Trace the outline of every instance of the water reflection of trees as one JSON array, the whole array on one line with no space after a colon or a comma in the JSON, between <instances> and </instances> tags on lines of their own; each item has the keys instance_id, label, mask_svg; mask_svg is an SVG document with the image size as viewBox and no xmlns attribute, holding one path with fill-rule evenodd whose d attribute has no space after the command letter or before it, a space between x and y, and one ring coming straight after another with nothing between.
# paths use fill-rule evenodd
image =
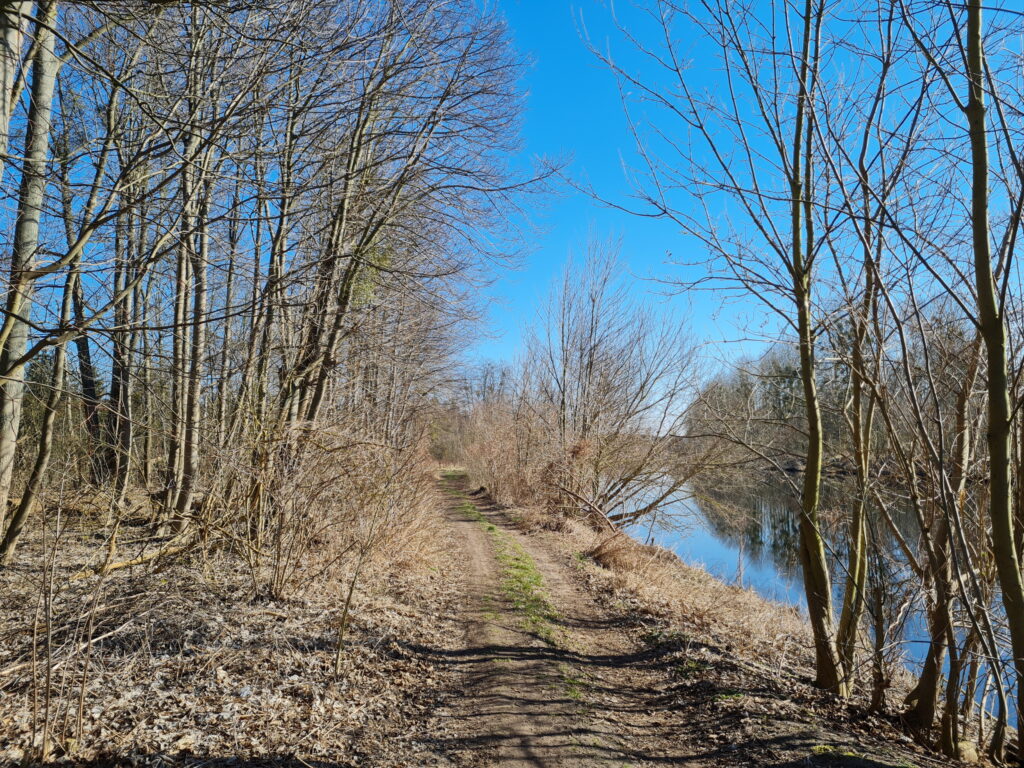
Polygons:
<instances>
[{"instance_id":1,"label":"water reflection of trees","mask_svg":"<svg viewBox=\"0 0 1024 768\"><path fill-rule=\"evenodd\" d=\"M755 563L771 567L787 579L799 579L799 498L788 477L773 473L750 472L706 483L694 489L695 508L713 535L735 548L741 550ZM841 523L846 513L845 506L855 502L851 478L827 478L822 487L822 522L830 560L840 573L847 554L847 528ZM916 541L917 525L911 508L892 493L893 502L887 511L907 541ZM880 517L879 511L872 507L869 513L883 549L898 558L899 544ZM890 571L887 579L894 588L902 577L897 571Z\"/></svg>"},{"instance_id":2,"label":"water reflection of trees","mask_svg":"<svg viewBox=\"0 0 1024 768\"><path fill-rule=\"evenodd\" d=\"M770 482L762 478L748 483L699 488L695 494L695 504L710 531L719 539L744 552L753 562L772 566L781 574L788 578L799 578L798 544L798 508L791 492L776 482Z\"/></svg>"}]
</instances>

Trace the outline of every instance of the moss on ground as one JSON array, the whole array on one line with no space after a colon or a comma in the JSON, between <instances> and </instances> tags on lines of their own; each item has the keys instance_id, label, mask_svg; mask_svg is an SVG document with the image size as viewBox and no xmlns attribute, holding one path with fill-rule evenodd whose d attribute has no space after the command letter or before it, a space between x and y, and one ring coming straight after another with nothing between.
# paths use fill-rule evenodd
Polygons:
<instances>
[{"instance_id":1,"label":"moss on ground","mask_svg":"<svg viewBox=\"0 0 1024 768\"><path fill-rule=\"evenodd\" d=\"M496 557L502 568L500 587L503 593L521 617L524 629L551 645L555 644L555 629L551 622L558 618L558 613L550 601L544 588L543 577L532 557L515 541L505 533L488 523L480 516L492 540L495 550Z\"/></svg>"}]
</instances>

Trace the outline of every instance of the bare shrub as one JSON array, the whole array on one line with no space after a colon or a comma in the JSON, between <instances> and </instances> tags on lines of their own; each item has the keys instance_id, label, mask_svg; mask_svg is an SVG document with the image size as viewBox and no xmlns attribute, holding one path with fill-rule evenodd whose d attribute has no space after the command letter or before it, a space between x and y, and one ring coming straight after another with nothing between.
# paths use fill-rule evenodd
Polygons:
<instances>
[{"instance_id":1,"label":"bare shrub","mask_svg":"<svg viewBox=\"0 0 1024 768\"><path fill-rule=\"evenodd\" d=\"M352 430L305 427L276 445L277 470L241 472L241 455L221 456L224 465L214 488L205 490L182 533L154 536L152 509L145 494L133 492L120 508L101 492L63 485L49 490L45 500L45 523L24 541L25 564L0 572L0 621L4 650L0 655L0 695L23 713L13 726L25 739L17 744L21 754L42 760L78 752L97 739L95 710L117 693L106 689L112 674L124 679L205 640L206 635L226 629L208 616L191 620L189 605L238 612L240 621L251 621L247 600L229 608L217 595L244 592L246 578L253 593L290 605L266 610L277 616L291 616L315 596L332 595L333 608L323 620L337 638L337 660L341 659L352 600L365 582L379 586L388 573L407 574L435 565L439 558L436 485L429 456L419 443L392 447ZM253 487L262 492L261 519L241 501L254 498ZM104 522L113 507L116 513L111 529Z\"/></svg>"},{"instance_id":2,"label":"bare shrub","mask_svg":"<svg viewBox=\"0 0 1024 768\"><path fill-rule=\"evenodd\" d=\"M262 454L266 459L249 474L231 483L232 493L221 510L209 512L201 527L223 533L248 565L254 590L278 601L335 577L352 561L364 562L385 550L395 552L404 539L417 539L421 511L430 508L433 485L428 458L418 445L405 446L387 445L367 432L340 427L305 425L291 430Z\"/></svg>"},{"instance_id":3,"label":"bare shrub","mask_svg":"<svg viewBox=\"0 0 1024 768\"><path fill-rule=\"evenodd\" d=\"M542 503L544 488L543 469L549 458L550 436L545 434L542 424L537 422L527 395L526 371L522 371L520 381L502 390L496 391L470 413L467 440L464 450L464 463L471 477L486 488L492 498L500 504L519 506L536 506Z\"/></svg>"},{"instance_id":4,"label":"bare shrub","mask_svg":"<svg viewBox=\"0 0 1024 768\"><path fill-rule=\"evenodd\" d=\"M465 446L467 469L502 504L543 508L554 521L570 517L580 518L601 529L624 527L676 506L689 494L688 482L704 460L682 437L695 377L696 357L682 324L658 318L629 294L615 243L590 243L585 264L568 266L529 340L529 353L516 370L504 370L495 383L480 387L479 399L470 415Z\"/></svg>"}]
</instances>

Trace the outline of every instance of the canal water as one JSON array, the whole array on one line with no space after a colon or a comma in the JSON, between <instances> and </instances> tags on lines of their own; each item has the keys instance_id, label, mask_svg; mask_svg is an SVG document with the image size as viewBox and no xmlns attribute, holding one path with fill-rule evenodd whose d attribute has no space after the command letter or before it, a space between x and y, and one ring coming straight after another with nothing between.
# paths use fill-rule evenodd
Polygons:
<instances>
[{"instance_id":1,"label":"canal water","mask_svg":"<svg viewBox=\"0 0 1024 768\"><path fill-rule=\"evenodd\" d=\"M803 607L805 603L802 581L799 574L767 547L754 545L738 532L723 530L702 514L697 502L690 502L685 509L675 511L676 518L670 528L655 529L639 528L633 534L648 542L658 544L674 552L687 564L702 568L723 582L752 589L766 599Z\"/></svg>"},{"instance_id":2,"label":"canal water","mask_svg":"<svg viewBox=\"0 0 1024 768\"><path fill-rule=\"evenodd\" d=\"M763 478L752 477L743 486L726 489L693 489L688 499L679 502L649 526L638 526L631 531L635 537L671 549L687 564L703 568L720 580L754 590L766 599L798 606L805 605L798 559L798 520L792 494L782 482L766 482Z\"/></svg>"},{"instance_id":3,"label":"canal water","mask_svg":"<svg viewBox=\"0 0 1024 768\"><path fill-rule=\"evenodd\" d=\"M798 558L798 516L797 495L785 478L752 477L747 480L739 479L728 488L693 489L688 500L680 502L659 520L648 526L637 526L630 532L638 539L663 546L674 552L687 564L702 568L723 582L753 590L766 599L795 606L806 613L806 604ZM822 491L822 520L834 583L837 609L842 598L845 552L842 506L852 498L851 489L842 481L831 480L824 485ZM901 637L894 638L900 651L898 659L916 675L929 648L924 606L915 600L902 623ZM908 509L889 509L905 540L917 541L917 525ZM1010 723L1016 725L1015 712L1011 711ZM891 542L897 562L902 559ZM903 581L901 574L894 574L895 580Z\"/></svg>"},{"instance_id":4,"label":"canal water","mask_svg":"<svg viewBox=\"0 0 1024 768\"><path fill-rule=\"evenodd\" d=\"M795 606L804 611L806 605L798 557L799 537L797 496L785 479L754 476L746 480L737 480L730 488L692 489L691 495L649 527L636 527L632 532L635 537L664 547L674 552L687 564L702 568L723 582L753 590L766 599ZM837 606L841 602L844 585L843 568L846 558L843 526L838 523L846 516L836 510L851 498L851 490L841 481L831 481L822 487L822 523L825 531ZM913 667L922 660L927 649L927 636L923 613L919 606L906 620L901 641L906 663ZM909 510L892 510L893 515L908 540L916 540Z\"/></svg>"}]
</instances>

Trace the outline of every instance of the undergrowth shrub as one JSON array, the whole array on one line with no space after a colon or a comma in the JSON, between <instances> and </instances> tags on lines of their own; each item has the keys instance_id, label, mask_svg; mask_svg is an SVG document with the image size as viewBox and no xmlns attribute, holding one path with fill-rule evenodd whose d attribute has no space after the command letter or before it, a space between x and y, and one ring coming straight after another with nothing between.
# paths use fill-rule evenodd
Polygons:
<instances>
[{"instance_id":1,"label":"undergrowth shrub","mask_svg":"<svg viewBox=\"0 0 1024 768\"><path fill-rule=\"evenodd\" d=\"M406 446L389 445L364 432L336 428L310 427L285 436L268 454L268 459L251 477L242 498L228 507L228 525L219 526L229 531L236 550L245 560L255 589L273 599L282 599L336 577L357 563L360 569L374 560L413 563L431 543L425 513L431 508L434 485L427 453L419 443Z\"/></svg>"},{"instance_id":2,"label":"undergrowth shrub","mask_svg":"<svg viewBox=\"0 0 1024 768\"><path fill-rule=\"evenodd\" d=\"M0 572L0 721L17 710L20 753L39 761L97 746L104 741L94 711L114 695L108 688L114 670L121 679L187 653L224 653L228 636L264 611L252 595L282 603L268 611L283 618L304 610L309 598L332 596L320 618L340 659L352 595L375 580L436 565L442 545L437 534L438 503L432 463L423 443L388 444L370 431L307 425L258 452L251 444L220 452L181 531L161 530L159 494L133 487L121 500L112 493L68 483L51 486L44 501L42 523L27 536L17 564Z\"/></svg>"},{"instance_id":3,"label":"undergrowth shrub","mask_svg":"<svg viewBox=\"0 0 1024 768\"><path fill-rule=\"evenodd\" d=\"M544 472L551 459L549 441L538 427L544 426L533 420L523 418L512 403L492 403L474 410L470 416L467 441L462 450L466 469L473 481L487 488L492 498L499 503L510 506L543 507L546 488Z\"/></svg>"}]
</instances>

